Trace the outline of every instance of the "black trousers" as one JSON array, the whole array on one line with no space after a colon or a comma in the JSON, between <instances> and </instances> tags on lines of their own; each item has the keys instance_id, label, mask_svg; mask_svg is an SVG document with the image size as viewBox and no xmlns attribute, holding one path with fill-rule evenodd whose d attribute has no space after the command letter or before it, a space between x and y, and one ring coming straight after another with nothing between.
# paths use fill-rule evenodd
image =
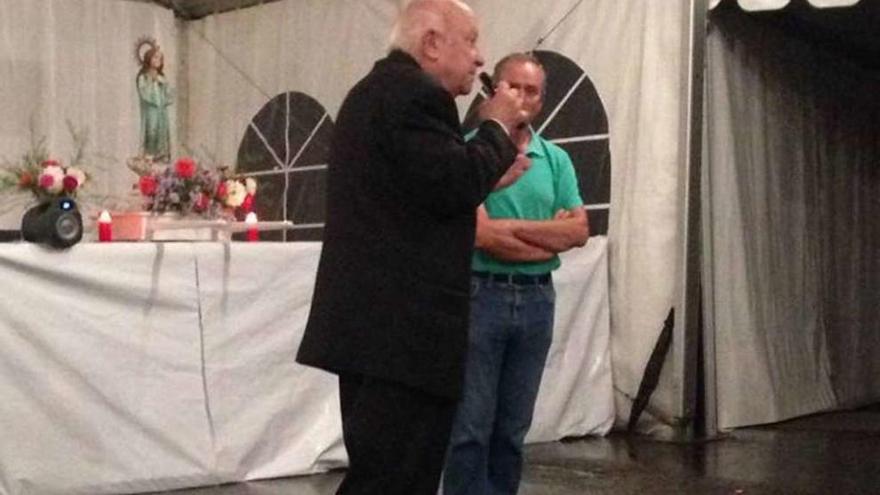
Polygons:
<instances>
[{"instance_id":1,"label":"black trousers","mask_svg":"<svg viewBox=\"0 0 880 495\"><path fill-rule=\"evenodd\" d=\"M436 396L396 383L359 375L344 374L339 376L343 433L344 441L349 458L349 468L337 492L338 495L436 495L457 403L451 399Z\"/></svg>"}]
</instances>

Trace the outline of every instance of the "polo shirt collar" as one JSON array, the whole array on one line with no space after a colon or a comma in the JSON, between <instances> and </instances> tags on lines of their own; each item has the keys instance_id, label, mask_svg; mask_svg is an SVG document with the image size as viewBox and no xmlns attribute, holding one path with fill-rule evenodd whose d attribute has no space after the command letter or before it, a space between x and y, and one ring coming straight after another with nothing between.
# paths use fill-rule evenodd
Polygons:
<instances>
[{"instance_id":1,"label":"polo shirt collar","mask_svg":"<svg viewBox=\"0 0 880 495\"><path fill-rule=\"evenodd\" d=\"M528 147L526 151L526 156L530 157L539 157L541 158L546 157L546 151L544 148L543 143L538 139L538 135L533 131L535 130L530 129L532 136Z\"/></svg>"}]
</instances>

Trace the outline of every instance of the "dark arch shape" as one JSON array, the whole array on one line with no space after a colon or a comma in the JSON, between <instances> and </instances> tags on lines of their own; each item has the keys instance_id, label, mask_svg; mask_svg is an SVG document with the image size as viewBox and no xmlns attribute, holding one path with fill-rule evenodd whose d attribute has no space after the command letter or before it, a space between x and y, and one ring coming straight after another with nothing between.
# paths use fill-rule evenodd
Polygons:
<instances>
[{"instance_id":1,"label":"dark arch shape","mask_svg":"<svg viewBox=\"0 0 880 495\"><path fill-rule=\"evenodd\" d=\"M285 232L262 232L261 238L267 240L321 240L323 229L326 189L326 167L334 124L324 107L314 98L299 92L286 92L278 95L265 104L252 119L244 133L237 156L237 172L255 177L258 181L255 210L261 220L292 220L296 225L313 227Z\"/></svg>"}]
</instances>

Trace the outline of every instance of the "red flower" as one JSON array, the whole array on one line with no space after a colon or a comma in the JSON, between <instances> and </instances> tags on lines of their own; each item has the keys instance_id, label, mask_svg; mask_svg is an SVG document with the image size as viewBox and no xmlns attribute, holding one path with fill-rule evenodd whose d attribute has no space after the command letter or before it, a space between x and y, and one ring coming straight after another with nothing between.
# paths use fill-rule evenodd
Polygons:
<instances>
[{"instance_id":1,"label":"red flower","mask_svg":"<svg viewBox=\"0 0 880 495\"><path fill-rule=\"evenodd\" d=\"M154 176L147 175L145 176L141 176L138 183L138 186L142 195L147 196L153 196L156 192L157 186L157 182Z\"/></svg>"},{"instance_id":2,"label":"red flower","mask_svg":"<svg viewBox=\"0 0 880 495\"><path fill-rule=\"evenodd\" d=\"M243 211L248 213L252 211L253 209L254 198L252 194L247 194L244 199L240 207Z\"/></svg>"},{"instance_id":3,"label":"red flower","mask_svg":"<svg viewBox=\"0 0 880 495\"><path fill-rule=\"evenodd\" d=\"M47 174L42 174L39 179L39 186L43 188L48 190L50 188L55 184L55 180L54 176Z\"/></svg>"},{"instance_id":4,"label":"red flower","mask_svg":"<svg viewBox=\"0 0 880 495\"><path fill-rule=\"evenodd\" d=\"M210 205L210 199L208 195L202 192L203 193L199 193L198 197L194 206L197 211L203 211L207 210Z\"/></svg>"},{"instance_id":5,"label":"red flower","mask_svg":"<svg viewBox=\"0 0 880 495\"><path fill-rule=\"evenodd\" d=\"M20 188L30 188L34 181L34 178L32 174L28 172L24 172L20 175L18 184Z\"/></svg>"},{"instance_id":6,"label":"red flower","mask_svg":"<svg viewBox=\"0 0 880 495\"><path fill-rule=\"evenodd\" d=\"M42 167L55 166L60 166L60 162L54 159L47 159L41 163Z\"/></svg>"},{"instance_id":7,"label":"red flower","mask_svg":"<svg viewBox=\"0 0 880 495\"><path fill-rule=\"evenodd\" d=\"M175 164L175 171L178 176L185 179L192 178L195 174L196 168L196 164L194 160L190 158L186 157L178 160Z\"/></svg>"},{"instance_id":8,"label":"red flower","mask_svg":"<svg viewBox=\"0 0 880 495\"><path fill-rule=\"evenodd\" d=\"M76 178L72 176L66 175L62 181L63 189L67 192L72 192L76 190L79 184Z\"/></svg>"},{"instance_id":9,"label":"red flower","mask_svg":"<svg viewBox=\"0 0 880 495\"><path fill-rule=\"evenodd\" d=\"M218 185L215 193L215 197L222 199L223 199L227 196L228 192L227 187L225 181L220 181Z\"/></svg>"}]
</instances>

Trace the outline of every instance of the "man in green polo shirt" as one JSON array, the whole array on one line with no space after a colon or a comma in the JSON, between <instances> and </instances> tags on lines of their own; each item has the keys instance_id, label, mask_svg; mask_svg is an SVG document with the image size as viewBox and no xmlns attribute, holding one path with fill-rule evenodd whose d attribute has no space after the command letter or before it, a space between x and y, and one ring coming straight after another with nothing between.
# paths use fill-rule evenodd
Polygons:
<instances>
[{"instance_id":1,"label":"man in green polo shirt","mask_svg":"<svg viewBox=\"0 0 880 495\"><path fill-rule=\"evenodd\" d=\"M511 136L531 163L527 172L509 187L493 192L477 212L476 248L472 264L469 346L463 395L459 404L448 452L443 484L444 495L477 495L516 494L521 475L523 441L530 425L545 362L552 339L555 294L550 273L560 266L559 253L585 244L589 235L588 222L571 161L565 151L535 134L528 128L511 130ZM493 78L495 84L504 81L522 93L530 121L541 112L545 85L545 72L539 61L530 54L516 53L504 58L496 65Z\"/></svg>"}]
</instances>

